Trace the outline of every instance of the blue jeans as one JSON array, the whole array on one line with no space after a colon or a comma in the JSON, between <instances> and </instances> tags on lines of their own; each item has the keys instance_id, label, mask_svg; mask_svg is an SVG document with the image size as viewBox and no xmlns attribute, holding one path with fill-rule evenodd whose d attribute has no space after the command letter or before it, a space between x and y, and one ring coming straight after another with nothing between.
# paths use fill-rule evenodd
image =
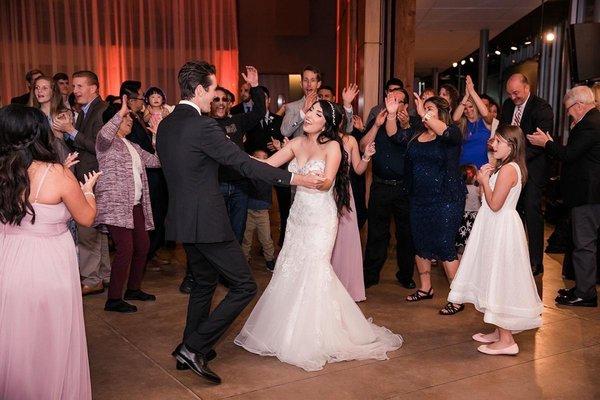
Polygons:
<instances>
[{"instance_id":1,"label":"blue jeans","mask_svg":"<svg viewBox=\"0 0 600 400\"><path fill-rule=\"evenodd\" d=\"M245 180L239 180L241 181L225 182L220 182L220 189L225 201L226 206L231 225L236 238L240 244L242 243L247 219L248 194L249 182Z\"/></svg>"}]
</instances>

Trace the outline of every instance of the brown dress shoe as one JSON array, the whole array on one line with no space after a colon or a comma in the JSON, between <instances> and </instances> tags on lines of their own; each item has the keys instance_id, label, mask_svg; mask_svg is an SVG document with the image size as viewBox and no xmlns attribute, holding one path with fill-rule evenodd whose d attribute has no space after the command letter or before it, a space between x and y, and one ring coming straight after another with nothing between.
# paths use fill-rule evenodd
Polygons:
<instances>
[{"instance_id":1,"label":"brown dress shoe","mask_svg":"<svg viewBox=\"0 0 600 400\"><path fill-rule=\"evenodd\" d=\"M102 282L100 282L96 285L92 286L84 285L83 284L81 288L82 290L82 296L84 296L101 293L104 292L104 287Z\"/></svg>"}]
</instances>

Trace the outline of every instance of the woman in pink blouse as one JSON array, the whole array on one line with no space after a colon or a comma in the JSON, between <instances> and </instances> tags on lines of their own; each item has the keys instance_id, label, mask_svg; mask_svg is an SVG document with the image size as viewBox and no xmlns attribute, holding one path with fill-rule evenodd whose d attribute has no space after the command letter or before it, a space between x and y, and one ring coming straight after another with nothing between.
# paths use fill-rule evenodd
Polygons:
<instances>
[{"instance_id":1,"label":"woman in pink blouse","mask_svg":"<svg viewBox=\"0 0 600 400\"><path fill-rule=\"evenodd\" d=\"M128 109L125 95L120 110L113 106L109 107L103 114L104 125L96 138L96 153L102 175L97 184L96 195L98 213L95 224L106 224L115 245L116 252L112 265L111 277L107 300L105 306L105 311L128 312L137 312L137 307L123 300L155 301L156 297L141 290L141 284L144 272L149 244L148 231L154 228L146 173L145 168L157 168L161 166L158 157L143 150L136 144L130 142L126 137L130 133L133 122ZM123 288L127 278L127 289L123 297Z\"/></svg>"}]
</instances>

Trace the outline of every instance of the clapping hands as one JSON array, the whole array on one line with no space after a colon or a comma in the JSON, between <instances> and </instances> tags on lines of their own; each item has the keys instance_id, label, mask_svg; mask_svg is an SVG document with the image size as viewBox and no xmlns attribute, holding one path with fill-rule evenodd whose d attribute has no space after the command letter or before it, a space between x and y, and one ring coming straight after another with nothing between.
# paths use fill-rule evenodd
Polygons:
<instances>
[{"instance_id":1,"label":"clapping hands","mask_svg":"<svg viewBox=\"0 0 600 400\"><path fill-rule=\"evenodd\" d=\"M482 186L489 183L489 179L492 173L494 172L495 168L493 165L488 163L484 165L478 170L477 175L477 180Z\"/></svg>"},{"instance_id":2,"label":"clapping hands","mask_svg":"<svg viewBox=\"0 0 600 400\"><path fill-rule=\"evenodd\" d=\"M526 136L530 143L535 146L545 147L546 143L549 141L553 141L553 139L549 134L548 132L544 132L539 128L537 128L535 132Z\"/></svg>"}]
</instances>

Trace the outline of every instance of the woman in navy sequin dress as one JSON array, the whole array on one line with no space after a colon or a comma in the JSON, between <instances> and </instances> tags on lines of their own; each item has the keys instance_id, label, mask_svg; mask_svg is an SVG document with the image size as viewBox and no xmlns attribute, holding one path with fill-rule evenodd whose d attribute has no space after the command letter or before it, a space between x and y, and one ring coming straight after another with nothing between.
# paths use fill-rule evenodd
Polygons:
<instances>
[{"instance_id":1,"label":"woman in navy sequin dress","mask_svg":"<svg viewBox=\"0 0 600 400\"><path fill-rule=\"evenodd\" d=\"M460 226L465 203L466 189L460 175L459 162L461 151L462 135L457 126L451 123L450 106L446 100L436 96L423 101L415 95L418 114L422 117L423 126L411 127L394 135L390 136L390 140L403 140L412 135L407 151L406 160L407 166L405 170L409 179L410 197L410 216L411 230L416 252L416 262L420 277L421 287L413 294L407 297L406 301L418 301L434 297L430 276L431 260L442 260L449 281L453 279L459 264L455 246L455 238ZM465 308L460 304L449 303L439 312L444 315L453 315Z\"/></svg>"}]
</instances>

